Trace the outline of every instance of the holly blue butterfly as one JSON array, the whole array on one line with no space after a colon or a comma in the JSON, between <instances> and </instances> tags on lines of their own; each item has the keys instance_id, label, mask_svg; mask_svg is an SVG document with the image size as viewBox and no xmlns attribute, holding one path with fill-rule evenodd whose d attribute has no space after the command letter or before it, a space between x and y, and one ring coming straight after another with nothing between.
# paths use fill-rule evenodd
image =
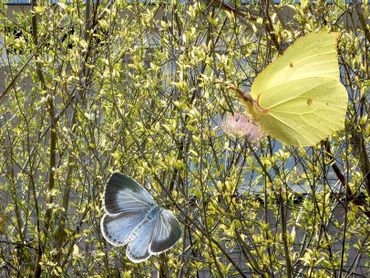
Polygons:
<instances>
[{"instance_id":1,"label":"holly blue butterfly","mask_svg":"<svg viewBox=\"0 0 370 278\"><path fill-rule=\"evenodd\" d=\"M107 182L104 195L104 208L106 212L101 221L101 231L104 238L113 245L127 245L126 254L131 261L136 263L144 261L154 254L159 254L171 248L179 239L181 235L181 228L178 221L171 211L165 209L157 205L150 194L137 182L133 179L125 175L118 173L113 173Z\"/></svg>"}]
</instances>

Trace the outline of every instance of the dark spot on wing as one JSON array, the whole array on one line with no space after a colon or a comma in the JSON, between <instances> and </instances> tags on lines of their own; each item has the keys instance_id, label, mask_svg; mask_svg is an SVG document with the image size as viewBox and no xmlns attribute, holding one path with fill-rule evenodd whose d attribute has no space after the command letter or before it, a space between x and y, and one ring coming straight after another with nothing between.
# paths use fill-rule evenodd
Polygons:
<instances>
[{"instance_id":1,"label":"dark spot on wing","mask_svg":"<svg viewBox=\"0 0 370 278\"><path fill-rule=\"evenodd\" d=\"M290 63L289 65L292 69L293 67L293 63Z\"/></svg>"},{"instance_id":2,"label":"dark spot on wing","mask_svg":"<svg viewBox=\"0 0 370 278\"><path fill-rule=\"evenodd\" d=\"M312 99L308 98L310 99L307 99L307 104L310 105L312 104Z\"/></svg>"}]
</instances>

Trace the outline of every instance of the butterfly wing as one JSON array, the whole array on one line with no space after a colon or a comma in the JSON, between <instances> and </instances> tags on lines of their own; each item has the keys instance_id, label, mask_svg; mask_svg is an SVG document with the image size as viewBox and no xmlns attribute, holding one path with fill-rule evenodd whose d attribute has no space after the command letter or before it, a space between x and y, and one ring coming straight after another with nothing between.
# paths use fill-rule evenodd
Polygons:
<instances>
[{"instance_id":1,"label":"butterfly wing","mask_svg":"<svg viewBox=\"0 0 370 278\"><path fill-rule=\"evenodd\" d=\"M268 89L274 88L278 85L294 80L301 80L310 77L327 77L337 79L339 78L339 74L337 53L336 49L337 45L337 39L340 33L316 32L318 33L313 32L298 39L290 46L286 49L284 53L271 63L261 72L256 77L252 85L251 94L254 99L257 99L258 95ZM265 94L260 98L269 98L269 95Z\"/></svg>"},{"instance_id":2,"label":"butterfly wing","mask_svg":"<svg viewBox=\"0 0 370 278\"><path fill-rule=\"evenodd\" d=\"M106 186L104 196L104 206L106 211L110 214L114 214L126 212L139 212L144 213L148 212L151 206L155 204L155 203L151 195L138 183L133 179L125 175L118 173L113 173L109 179Z\"/></svg>"},{"instance_id":3,"label":"butterfly wing","mask_svg":"<svg viewBox=\"0 0 370 278\"><path fill-rule=\"evenodd\" d=\"M300 81L294 81L275 87L271 93L272 98L278 94L283 95L282 100L274 102L275 104L267 108L269 112L262 116L259 121L261 125L271 136L278 139L287 144L306 146L314 145L324 138L326 138L336 131L344 128L344 123L346 111L346 103L341 96L344 96L346 101L346 90L338 81L328 78L317 77L307 79L307 84ZM293 99L284 98L284 93L288 90L296 95ZM269 90L265 92L269 93Z\"/></svg>"},{"instance_id":4,"label":"butterfly wing","mask_svg":"<svg viewBox=\"0 0 370 278\"><path fill-rule=\"evenodd\" d=\"M161 253L171 248L179 239L181 235L181 228L179 223L175 216L168 210L162 209L157 221L152 240L150 247L150 254L156 254Z\"/></svg>"},{"instance_id":5,"label":"butterfly wing","mask_svg":"<svg viewBox=\"0 0 370 278\"><path fill-rule=\"evenodd\" d=\"M338 33L317 32L309 34L299 39L285 51L283 55L279 57L258 75L252 85L251 96L258 105L258 109L250 112L266 132L287 144L306 146L314 145L337 130L343 129L348 99L346 90L339 80L339 69L336 49Z\"/></svg>"},{"instance_id":6,"label":"butterfly wing","mask_svg":"<svg viewBox=\"0 0 370 278\"><path fill-rule=\"evenodd\" d=\"M146 215L140 212L125 212L117 214L111 215L106 213L101 220L101 231L103 236L110 244L115 245L124 245L133 240L132 234L139 226L145 219Z\"/></svg>"},{"instance_id":7,"label":"butterfly wing","mask_svg":"<svg viewBox=\"0 0 370 278\"><path fill-rule=\"evenodd\" d=\"M150 213L146 215L146 218L142 224L136 229L132 235L133 239L128 245L126 251L126 255L131 261L136 263L144 261L150 257L151 255L149 248L152 241L153 235L155 230L156 224L158 221L160 213L160 208L156 206Z\"/></svg>"}]
</instances>

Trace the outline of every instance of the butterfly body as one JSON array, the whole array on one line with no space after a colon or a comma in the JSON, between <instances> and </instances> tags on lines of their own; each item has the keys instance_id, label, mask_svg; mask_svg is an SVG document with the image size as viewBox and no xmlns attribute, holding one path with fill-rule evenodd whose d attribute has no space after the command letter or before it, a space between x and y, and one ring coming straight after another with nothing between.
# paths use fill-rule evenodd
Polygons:
<instances>
[{"instance_id":1,"label":"butterfly body","mask_svg":"<svg viewBox=\"0 0 370 278\"><path fill-rule=\"evenodd\" d=\"M171 211L165 209L157 205L150 194L140 185L136 181L129 177L119 173L113 173L107 183L104 196L104 207L106 212L101 221L101 230L104 238L113 245L127 245L126 253L129 259L134 262L141 262L147 260L151 255L161 253L169 249L177 242L181 235L181 228L178 221Z\"/></svg>"}]
</instances>

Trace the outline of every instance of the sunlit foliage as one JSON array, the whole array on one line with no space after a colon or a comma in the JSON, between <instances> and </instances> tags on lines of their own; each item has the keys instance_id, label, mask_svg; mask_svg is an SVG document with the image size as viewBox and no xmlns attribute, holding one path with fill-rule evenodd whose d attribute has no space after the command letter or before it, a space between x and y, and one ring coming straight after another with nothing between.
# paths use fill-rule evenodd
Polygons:
<instances>
[{"instance_id":1,"label":"sunlit foliage","mask_svg":"<svg viewBox=\"0 0 370 278\"><path fill-rule=\"evenodd\" d=\"M213 277L342 277L351 273L367 275L369 266L370 175L368 109L370 47L369 6L354 0L352 5L339 1L302 1L301 5L288 0L274 6L273 1L243 4L240 0L228 6L219 1L116 1L60 1L56 4L33 0L31 6L7 6L3 0L0 5L1 38L0 109L0 276L133 277L150 277L159 273L160 277L202 277L206 273ZM217 84L217 80L227 80L246 91L258 73L298 37L317 30L342 32L338 47L341 79L350 96L345 130L314 147L300 148L283 145L268 136L257 143L228 136L219 128L223 116L243 111L234 94ZM114 248L102 239L99 225L102 214L102 191L111 171L120 171L135 178L151 192L159 204L173 211L182 224L183 236L175 248L160 256L153 256L145 263L133 264L125 256L124 248Z\"/></svg>"}]
</instances>

